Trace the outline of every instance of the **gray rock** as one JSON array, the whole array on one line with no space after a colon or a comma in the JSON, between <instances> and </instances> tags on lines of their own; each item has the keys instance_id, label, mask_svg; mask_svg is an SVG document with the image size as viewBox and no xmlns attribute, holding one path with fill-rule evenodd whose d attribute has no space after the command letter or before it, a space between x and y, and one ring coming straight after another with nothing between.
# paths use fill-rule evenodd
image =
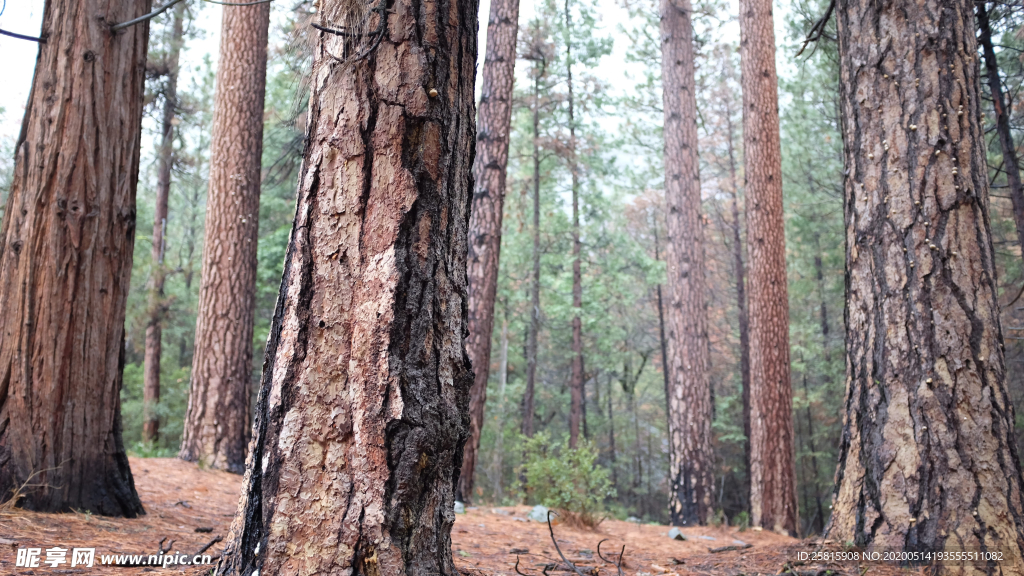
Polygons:
<instances>
[{"instance_id":1,"label":"gray rock","mask_svg":"<svg viewBox=\"0 0 1024 576\"><path fill-rule=\"evenodd\" d=\"M454 505L454 512L457 514L465 514L466 512L465 506L462 502L458 501L456 501Z\"/></svg>"},{"instance_id":2,"label":"gray rock","mask_svg":"<svg viewBox=\"0 0 1024 576\"><path fill-rule=\"evenodd\" d=\"M668 532L668 537L674 540L684 541L688 540L678 527L672 527Z\"/></svg>"},{"instance_id":3,"label":"gray rock","mask_svg":"<svg viewBox=\"0 0 1024 576\"><path fill-rule=\"evenodd\" d=\"M542 505L535 505L531 511L528 515L528 519L538 522L547 523L548 508Z\"/></svg>"}]
</instances>

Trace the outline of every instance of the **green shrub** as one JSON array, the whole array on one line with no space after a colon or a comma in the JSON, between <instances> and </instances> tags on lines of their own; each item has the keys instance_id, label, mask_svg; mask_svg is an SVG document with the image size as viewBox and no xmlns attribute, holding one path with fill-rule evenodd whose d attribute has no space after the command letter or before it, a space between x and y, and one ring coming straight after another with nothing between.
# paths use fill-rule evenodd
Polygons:
<instances>
[{"instance_id":1,"label":"green shrub","mask_svg":"<svg viewBox=\"0 0 1024 576\"><path fill-rule=\"evenodd\" d=\"M528 501L541 504L558 511L564 521L591 527L596 526L602 519L605 499L615 495L607 470L597 464L598 452L588 441L582 440L576 449L569 448L568 441L560 445L552 443L547 433L540 433L523 442L523 458L522 477L526 481L521 488Z\"/></svg>"}]
</instances>

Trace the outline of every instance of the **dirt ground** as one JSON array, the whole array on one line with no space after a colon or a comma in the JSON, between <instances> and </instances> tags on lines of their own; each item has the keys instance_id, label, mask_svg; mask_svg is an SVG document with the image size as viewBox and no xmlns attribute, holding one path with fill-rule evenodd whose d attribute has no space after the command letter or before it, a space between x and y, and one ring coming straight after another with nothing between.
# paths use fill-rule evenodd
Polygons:
<instances>
[{"instance_id":1,"label":"dirt ground","mask_svg":"<svg viewBox=\"0 0 1024 576\"><path fill-rule=\"evenodd\" d=\"M226 536L238 501L241 476L204 469L176 459L130 459L137 489L148 514L136 519L113 519L78 513L46 514L17 510L0 513L0 574L4 575L181 573L195 575L209 571L191 567L124 567L98 566L103 554L157 554L160 549L192 555L219 536ZM919 573L888 565L828 564L800 564L799 553L816 550L816 541L794 539L769 532L720 527L682 528L686 541L671 540L667 535L669 527L606 520L594 531L575 529L558 523L553 528L562 553L588 576L617 576L617 567L598 558L598 542L605 558L615 562L624 544L623 573L629 576L686 575L728 576L782 573L785 569L798 576L825 576L824 570L855 576L865 576L865 568L873 576ZM456 567L467 576L514 576L517 557L521 574L540 576L546 570L552 576L571 575L561 563L546 524L527 520L530 507L472 507L458 516L452 535ZM96 547L96 564L93 568L70 567L70 551L66 563L55 567L44 564L47 548ZM43 548L39 568L16 568L17 548ZM224 542L216 542L205 553L215 557L223 551ZM709 550L725 547L740 548L717 552Z\"/></svg>"}]
</instances>

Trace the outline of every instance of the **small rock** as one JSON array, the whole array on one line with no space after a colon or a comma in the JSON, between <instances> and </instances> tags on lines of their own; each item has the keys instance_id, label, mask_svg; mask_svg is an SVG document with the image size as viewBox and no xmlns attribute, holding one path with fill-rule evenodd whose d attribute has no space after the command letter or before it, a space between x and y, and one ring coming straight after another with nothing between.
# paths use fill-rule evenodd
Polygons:
<instances>
[{"instance_id":1,"label":"small rock","mask_svg":"<svg viewBox=\"0 0 1024 576\"><path fill-rule=\"evenodd\" d=\"M542 505L535 505L531 511L528 515L528 519L538 522L547 522L548 508Z\"/></svg>"},{"instance_id":2,"label":"small rock","mask_svg":"<svg viewBox=\"0 0 1024 576\"><path fill-rule=\"evenodd\" d=\"M498 508L492 508L491 511L492 514L507 516L511 515L511 513L507 510L502 509Z\"/></svg>"},{"instance_id":3,"label":"small rock","mask_svg":"<svg viewBox=\"0 0 1024 576\"><path fill-rule=\"evenodd\" d=\"M684 541L688 540L678 527L672 527L668 532L668 537L674 540Z\"/></svg>"},{"instance_id":4,"label":"small rock","mask_svg":"<svg viewBox=\"0 0 1024 576\"><path fill-rule=\"evenodd\" d=\"M741 546L745 546L748 544L747 543L740 540L734 539L732 540L733 544Z\"/></svg>"},{"instance_id":5,"label":"small rock","mask_svg":"<svg viewBox=\"0 0 1024 576\"><path fill-rule=\"evenodd\" d=\"M627 522L636 523L642 523L641 519L634 516L628 516L626 520Z\"/></svg>"},{"instance_id":6,"label":"small rock","mask_svg":"<svg viewBox=\"0 0 1024 576\"><path fill-rule=\"evenodd\" d=\"M712 541L716 540L716 538L704 535L698 535L697 537L704 540L708 540Z\"/></svg>"},{"instance_id":7,"label":"small rock","mask_svg":"<svg viewBox=\"0 0 1024 576\"><path fill-rule=\"evenodd\" d=\"M465 506L462 502L458 501L457 500L454 504L454 512L457 514L465 514L466 512Z\"/></svg>"}]
</instances>

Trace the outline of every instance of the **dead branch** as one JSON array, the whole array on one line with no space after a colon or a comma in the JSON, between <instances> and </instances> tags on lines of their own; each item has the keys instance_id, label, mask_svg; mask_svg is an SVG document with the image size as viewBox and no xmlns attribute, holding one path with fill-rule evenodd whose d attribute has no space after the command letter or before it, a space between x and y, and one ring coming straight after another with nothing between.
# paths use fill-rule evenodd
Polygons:
<instances>
[{"instance_id":1,"label":"dead branch","mask_svg":"<svg viewBox=\"0 0 1024 576\"><path fill-rule=\"evenodd\" d=\"M796 54L796 58L800 56L811 42L817 42L822 36L826 26L835 8L835 0L831 0L824 15L813 25L800 49Z\"/></svg>"},{"instance_id":2,"label":"dead branch","mask_svg":"<svg viewBox=\"0 0 1024 576\"><path fill-rule=\"evenodd\" d=\"M750 544L745 544L741 545L733 545L721 547L713 548L708 547L709 553L718 553L737 550L741 550L748 549L754 547Z\"/></svg>"},{"instance_id":3,"label":"dead branch","mask_svg":"<svg viewBox=\"0 0 1024 576\"><path fill-rule=\"evenodd\" d=\"M600 559L607 563L612 564L616 566L618 572L618 576L623 576L623 573L621 565L622 563L624 553L625 545L623 545L617 562L613 562L604 557L601 552L600 547L601 543L609 539L604 539L598 542L597 548L597 552Z\"/></svg>"},{"instance_id":4,"label":"dead branch","mask_svg":"<svg viewBox=\"0 0 1024 576\"><path fill-rule=\"evenodd\" d=\"M556 550L563 561L570 568L579 576L585 576L573 563L569 561L561 551L553 532L553 528L551 522L551 517L552 511L548 509L547 516L547 522L551 538Z\"/></svg>"}]
</instances>

